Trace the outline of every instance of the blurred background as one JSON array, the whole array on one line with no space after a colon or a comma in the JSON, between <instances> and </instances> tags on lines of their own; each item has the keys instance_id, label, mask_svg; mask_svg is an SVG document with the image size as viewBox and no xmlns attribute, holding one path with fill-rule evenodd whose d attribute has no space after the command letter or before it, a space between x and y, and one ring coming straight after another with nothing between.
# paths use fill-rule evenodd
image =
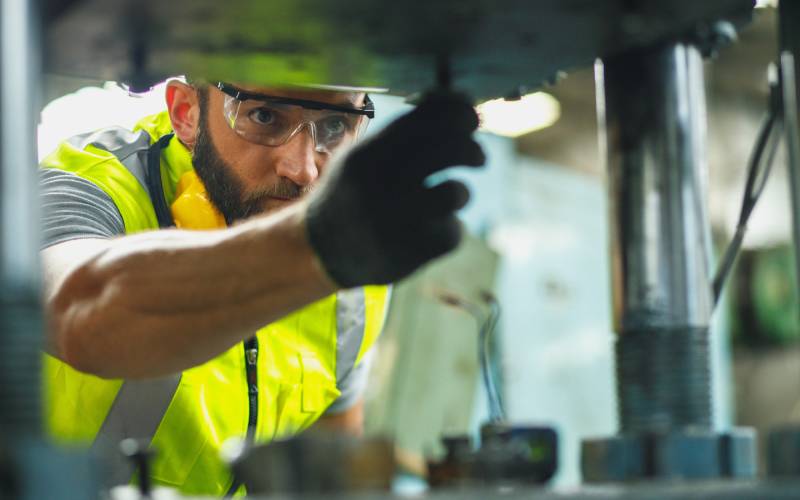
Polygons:
<instances>
[{"instance_id":1,"label":"blurred background","mask_svg":"<svg viewBox=\"0 0 800 500\"><path fill-rule=\"evenodd\" d=\"M561 449L556 487L570 487L579 484L579 440L617 432L608 248L608 222L604 164L599 150L593 69L558 75L550 87L518 99L480 104L483 126L478 135L490 161L480 172L457 169L448 174L467 181L474 197L461 214L469 235L458 252L436 262L395 287L386 327L377 349L367 396L367 433L394 437L400 462L411 472L422 469L425 457L441 455L440 435L475 433L487 416L487 401L478 363L478 327L489 311L481 296L487 291L497 297L502 314L490 341L491 365L511 422L554 425L560 431ZM743 250L715 316L712 330L715 427L721 430L734 424L755 427L761 434L777 424L800 420L800 358L797 299L793 278L789 195L783 150L750 223ZM753 23L741 30L739 41L706 63L708 100L709 210L717 255L730 240L739 213L750 151L767 105L767 66L778 48L774 5L761 1ZM70 135L110 125L132 126L141 116L163 109L163 86L135 97L114 83L50 76L45 83L46 101L39 129L40 159ZM373 96L377 111L368 133L374 133L411 106L391 93ZM442 299L452 295L477 306L479 317Z\"/></svg>"}]
</instances>

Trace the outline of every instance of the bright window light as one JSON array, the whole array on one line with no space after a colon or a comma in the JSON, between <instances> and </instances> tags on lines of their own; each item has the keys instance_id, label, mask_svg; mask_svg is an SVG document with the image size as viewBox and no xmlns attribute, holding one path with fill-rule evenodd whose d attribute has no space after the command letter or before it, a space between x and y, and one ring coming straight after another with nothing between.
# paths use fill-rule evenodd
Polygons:
<instances>
[{"instance_id":1,"label":"bright window light","mask_svg":"<svg viewBox=\"0 0 800 500\"><path fill-rule=\"evenodd\" d=\"M756 4L755 6L756 8L777 7L778 4L778 0L756 0Z\"/></svg>"},{"instance_id":2,"label":"bright window light","mask_svg":"<svg viewBox=\"0 0 800 500\"><path fill-rule=\"evenodd\" d=\"M512 138L551 126L557 121L560 115L560 105L554 97L544 92L537 92L523 96L518 100L511 101L502 99L491 100L476 106L481 119L481 130L487 132Z\"/></svg>"}]
</instances>

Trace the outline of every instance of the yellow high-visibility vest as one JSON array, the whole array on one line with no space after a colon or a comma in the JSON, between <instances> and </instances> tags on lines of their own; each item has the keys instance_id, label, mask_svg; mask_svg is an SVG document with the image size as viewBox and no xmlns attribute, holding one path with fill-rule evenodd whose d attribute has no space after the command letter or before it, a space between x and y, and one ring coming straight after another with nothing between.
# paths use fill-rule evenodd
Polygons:
<instances>
[{"instance_id":1,"label":"yellow high-visibility vest","mask_svg":"<svg viewBox=\"0 0 800 500\"><path fill-rule=\"evenodd\" d=\"M314 423L341 394L337 385L359 364L382 330L388 299L388 288L380 285L342 291L318 301L255 332L253 340L238 344L210 361L170 377L148 381L110 380L79 372L57 358L44 354L44 370L46 421L52 439L65 445L98 446L105 441L113 444L126 437L149 439L156 454L150 470L154 483L174 487L187 494L222 495L236 489L231 475L218 453L225 440L248 436L259 443L298 433ZM189 152L173 135L167 112L145 118L131 131L114 128L72 138L43 160L41 168L54 168L71 172L94 183L112 199L121 213L127 234L169 226L172 217L180 228L219 228L222 218L189 198L206 195L194 176ZM113 471L119 481L128 482L132 475L119 465Z\"/></svg>"}]
</instances>

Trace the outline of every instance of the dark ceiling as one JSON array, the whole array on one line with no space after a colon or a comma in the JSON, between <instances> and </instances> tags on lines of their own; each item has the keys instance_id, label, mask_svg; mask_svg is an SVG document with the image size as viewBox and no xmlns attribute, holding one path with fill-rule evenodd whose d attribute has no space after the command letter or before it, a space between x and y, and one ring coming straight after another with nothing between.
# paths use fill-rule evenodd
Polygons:
<instances>
[{"instance_id":1,"label":"dark ceiling","mask_svg":"<svg viewBox=\"0 0 800 500\"><path fill-rule=\"evenodd\" d=\"M687 36L720 19L739 21L750 17L754 0L406 0L402 1L258 0L50 0L46 30L46 67L48 72L105 80L132 81L138 88L179 73L256 83L322 83L389 87L396 94L410 94L435 86L437 61L446 60L456 84L478 98L501 97L517 91L520 87L535 88L561 70L589 66L593 58L678 36Z\"/></svg>"}]
</instances>

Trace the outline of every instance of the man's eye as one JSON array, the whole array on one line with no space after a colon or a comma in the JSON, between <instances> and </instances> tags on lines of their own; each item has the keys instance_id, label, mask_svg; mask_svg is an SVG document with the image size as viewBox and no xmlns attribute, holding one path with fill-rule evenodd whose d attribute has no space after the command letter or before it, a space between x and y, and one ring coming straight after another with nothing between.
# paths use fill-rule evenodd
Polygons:
<instances>
[{"instance_id":1,"label":"man's eye","mask_svg":"<svg viewBox=\"0 0 800 500\"><path fill-rule=\"evenodd\" d=\"M333 117L327 119L323 122L324 132L330 135L339 135L343 134L347 132L349 128L349 124L345 119L338 117Z\"/></svg>"},{"instance_id":2,"label":"man's eye","mask_svg":"<svg viewBox=\"0 0 800 500\"><path fill-rule=\"evenodd\" d=\"M249 118L254 122L260 125L268 125L272 124L275 120L275 115L271 110L264 108L256 108L249 113Z\"/></svg>"}]
</instances>

